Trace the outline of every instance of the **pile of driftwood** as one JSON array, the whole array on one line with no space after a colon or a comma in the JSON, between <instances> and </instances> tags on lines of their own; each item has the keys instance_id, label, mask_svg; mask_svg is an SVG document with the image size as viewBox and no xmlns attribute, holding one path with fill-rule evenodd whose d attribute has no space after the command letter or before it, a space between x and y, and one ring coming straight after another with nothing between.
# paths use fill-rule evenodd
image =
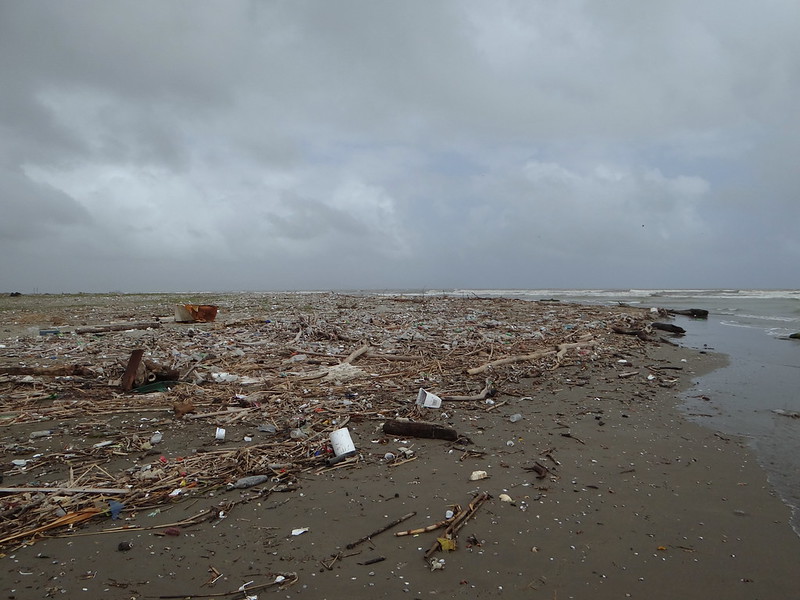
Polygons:
<instances>
[{"instance_id":1,"label":"pile of driftwood","mask_svg":"<svg viewBox=\"0 0 800 600\"><path fill-rule=\"evenodd\" d=\"M96 517L113 518L221 490L249 487L247 477L258 476L259 493L292 490L300 473L355 467L366 459L363 455L332 465L331 431L363 422L377 435L415 435L455 441L460 437L442 421L441 411L429 411L415 402L419 387L431 390L445 403L467 410L490 410L485 404L516 393L520 382L542 377L564 365L595 364L618 370L618 357L654 340L652 314L642 309L496 299L396 296L345 296L333 294L248 294L213 299L222 305L216 323L172 323L167 305L158 297L130 297L85 298L85 308L72 310L76 324L61 315L56 334L19 336L6 341L0 372L0 425L3 429L4 488L0 491L0 549L62 532ZM206 445L197 445L198 433L241 426L254 433L237 440L219 438ZM28 325L35 320L21 309L4 315ZM166 453L157 434L185 442ZM40 323L61 309L39 304ZM114 319L123 308L130 313L122 324ZM215 517L211 512L196 517L192 523Z\"/></svg>"}]
</instances>

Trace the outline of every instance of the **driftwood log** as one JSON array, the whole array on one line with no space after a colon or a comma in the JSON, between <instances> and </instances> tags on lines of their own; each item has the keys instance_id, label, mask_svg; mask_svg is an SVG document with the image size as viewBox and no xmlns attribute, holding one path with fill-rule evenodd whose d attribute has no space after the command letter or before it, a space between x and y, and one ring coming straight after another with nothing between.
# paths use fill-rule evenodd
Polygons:
<instances>
[{"instance_id":1,"label":"driftwood log","mask_svg":"<svg viewBox=\"0 0 800 600\"><path fill-rule=\"evenodd\" d=\"M688 316L699 319L708 319L709 310L701 309L692 308L692 309L679 310L675 309L667 309L668 314L675 314L679 315Z\"/></svg>"},{"instance_id":2,"label":"driftwood log","mask_svg":"<svg viewBox=\"0 0 800 600\"><path fill-rule=\"evenodd\" d=\"M152 329L161 328L161 322L138 322L136 323L126 323L101 325L86 327L80 327L75 330L76 334L90 334L133 330Z\"/></svg>"},{"instance_id":3,"label":"driftwood log","mask_svg":"<svg viewBox=\"0 0 800 600\"><path fill-rule=\"evenodd\" d=\"M657 322L652 323L652 328L656 329L669 332L674 334L681 335L685 334L687 332L684 328L677 326L673 324Z\"/></svg>"},{"instance_id":4,"label":"driftwood log","mask_svg":"<svg viewBox=\"0 0 800 600\"><path fill-rule=\"evenodd\" d=\"M455 429L434 423L391 420L385 422L383 426L383 430L386 434L403 436L446 440L451 441L457 440L460 437Z\"/></svg>"},{"instance_id":5,"label":"driftwood log","mask_svg":"<svg viewBox=\"0 0 800 600\"><path fill-rule=\"evenodd\" d=\"M615 333L625 335L631 335L635 336L644 341L648 341L649 339L647 332L643 329L637 329L618 326L612 326L611 330Z\"/></svg>"}]
</instances>

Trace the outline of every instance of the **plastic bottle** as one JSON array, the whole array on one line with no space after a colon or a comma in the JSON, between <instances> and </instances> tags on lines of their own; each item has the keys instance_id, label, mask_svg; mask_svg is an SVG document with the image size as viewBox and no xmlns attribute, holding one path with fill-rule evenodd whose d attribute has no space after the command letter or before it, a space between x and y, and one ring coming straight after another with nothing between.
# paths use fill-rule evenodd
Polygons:
<instances>
[{"instance_id":1,"label":"plastic bottle","mask_svg":"<svg viewBox=\"0 0 800 600\"><path fill-rule=\"evenodd\" d=\"M271 477L268 475L254 475L241 478L234 483L227 485L228 489L246 489L269 481Z\"/></svg>"},{"instance_id":2,"label":"plastic bottle","mask_svg":"<svg viewBox=\"0 0 800 600\"><path fill-rule=\"evenodd\" d=\"M517 413L510 416L509 419L510 422L515 423L519 421L523 418L521 414Z\"/></svg>"},{"instance_id":3,"label":"plastic bottle","mask_svg":"<svg viewBox=\"0 0 800 600\"><path fill-rule=\"evenodd\" d=\"M40 431L34 431L29 434L29 439L35 439L40 438L47 437L53 434L53 430L42 430Z\"/></svg>"}]
</instances>

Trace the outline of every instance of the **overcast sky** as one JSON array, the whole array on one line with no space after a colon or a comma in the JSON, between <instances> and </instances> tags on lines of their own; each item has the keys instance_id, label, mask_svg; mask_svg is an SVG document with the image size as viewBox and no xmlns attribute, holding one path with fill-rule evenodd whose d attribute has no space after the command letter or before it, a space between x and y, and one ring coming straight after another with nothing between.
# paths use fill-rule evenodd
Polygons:
<instances>
[{"instance_id":1,"label":"overcast sky","mask_svg":"<svg viewBox=\"0 0 800 600\"><path fill-rule=\"evenodd\" d=\"M800 3L796 0L671 0L667 2L571 0L76 1L0 1L0 291L43 292L419 288L545 288L798 287L800 257Z\"/></svg>"}]
</instances>

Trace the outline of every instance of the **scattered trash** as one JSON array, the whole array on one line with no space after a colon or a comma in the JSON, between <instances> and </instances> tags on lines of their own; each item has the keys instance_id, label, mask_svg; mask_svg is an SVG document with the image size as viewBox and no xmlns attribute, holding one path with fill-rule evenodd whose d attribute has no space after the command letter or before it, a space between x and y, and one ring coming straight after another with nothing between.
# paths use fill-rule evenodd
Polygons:
<instances>
[{"instance_id":1,"label":"scattered trash","mask_svg":"<svg viewBox=\"0 0 800 600\"><path fill-rule=\"evenodd\" d=\"M443 534L437 537L436 542L425 552L424 557L426 561L430 561L433 554L439 550L455 550L455 538L458 532L475 514L480 506L491 497L488 493L484 492L477 495L473 498L465 509L459 508L456 514L449 522Z\"/></svg>"},{"instance_id":2,"label":"scattered trash","mask_svg":"<svg viewBox=\"0 0 800 600\"><path fill-rule=\"evenodd\" d=\"M416 403L417 406L426 408L437 409L441 407L442 403L442 399L438 396L429 392L422 388L420 388L417 396Z\"/></svg>"},{"instance_id":3,"label":"scattered trash","mask_svg":"<svg viewBox=\"0 0 800 600\"><path fill-rule=\"evenodd\" d=\"M177 304L175 307L175 322L213 322L217 315L218 307L213 305Z\"/></svg>"},{"instance_id":4,"label":"scattered trash","mask_svg":"<svg viewBox=\"0 0 800 600\"><path fill-rule=\"evenodd\" d=\"M131 550L133 546L132 542L128 541L123 541L118 544L117 549L117 550L122 552Z\"/></svg>"},{"instance_id":5,"label":"scattered trash","mask_svg":"<svg viewBox=\"0 0 800 600\"><path fill-rule=\"evenodd\" d=\"M308 434L301 428L293 428L290 432L290 438L296 440L301 440L308 437Z\"/></svg>"},{"instance_id":6,"label":"scattered trash","mask_svg":"<svg viewBox=\"0 0 800 600\"><path fill-rule=\"evenodd\" d=\"M246 489L267 482L271 479L271 475L254 475L241 478L234 483L228 485L226 488L230 490L235 489Z\"/></svg>"},{"instance_id":7,"label":"scattered trash","mask_svg":"<svg viewBox=\"0 0 800 600\"><path fill-rule=\"evenodd\" d=\"M112 520L116 520L119 516L125 506L124 504L114 500L109 500L109 509Z\"/></svg>"},{"instance_id":8,"label":"scattered trash","mask_svg":"<svg viewBox=\"0 0 800 600\"><path fill-rule=\"evenodd\" d=\"M640 351L640 339L608 342L601 328L613 331L617 324L647 337L653 316L642 309L531 304L508 300L493 301L491 319L462 311L470 303L455 298L427 299L422 303L382 298L382 310L366 320L363 306L338 295L284 296L269 306L269 319L264 319L264 297L235 295L224 312L227 321L210 326L176 326L171 315L156 317L163 301L145 299L123 312L115 295L101 311L71 306L68 314L75 324L20 322L22 335L3 352L20 364L0 367L0 384L7 400L0 424L25 426L39 421L70 424L57 430L17 431L16 439L33 440L59 435L58 444L39 444L42 454L29 447L7 448L5 479L22 486L34 465L48 475L42 487L4 489L4 511L31 501L23 494L60 495L58 508L48 501L0 523L0 539L4 545L36 539L40 526L68 527L100 515L120 516L123 509L96 494L124 494L127 507L154 507L238 487L250 472L273 492L297 489L298 475L383 460L389 471L416 458L414 451L386 437L424 438L469 444L452 425L482 430L463 417L476 408L482 419L514 397L498 400L491 381L465 376L485 372L504 385L520 376L538 377L562 366L596 360L618 370L617 359ZM179 322L217 321L217 305L213 303L166 305ZM378 419L383 421L380 443L395 445L361 457L353 444L354 432L363 433ZM416 449L448 446L474 458L483 454L449 444L422 444ZM448 527L462 512L454 507L439 527ZM211 432L205 427L214 427L215 448L209 451L203 439ZM581 337L590 318L599 335ZM170 442L162 457L151 450L166 439ZM173 423L200 439L173 434ZM534 465L537 478L558 476ZM470 402L465 411L448 408L456 401ZM417 389L416 402L408 402L408 390ZM511 423L527 418L515 413L507 418ZM196 447L180 447L185 439L198 442ZM348 437L338 441L332 434L345 431ZM58 302L58 298L43 297L36 302ZM259 384L249 393L242 392L247 384ZM342 387L340 383L353 379L359 383ZM458 320L473 322L461 330ZM472 481L490 476L483 470ZM437 396L421 385L441 390ZM416 421L423 410L429 419ZM126 468L112 467L128 460Z\"/></svg>"},{"instance_id":9,"label":"scattered trash","mask_svg":"<svg viewBox=\"0 0 800 600\"><path fill-rule=\"evenodd\" d=\"M503 493L498 496L499 500L503 502L509 503L513 503L514 502L512 498L507 494Z\"/></svg>"},{"instance_id":10,"label":"scattered trash","mask_svg":"<svg viewBox=\"0 0 800 600\"><path fill-rule=\"evenodd\" d=\"M351 456L355 455L356 449L352 439L348 428L344 427L331 432L330 437L331 446L336 457Z\"/></svg>"},{"instance_id":11,"label":"scattered trash","mask_svg":"<svg viewBox=\"0 0 800 600\"><path fill-rule=\"evenodd\" d=\"M785 416L794 419L800 418L800 412L795 411L791 411L783 409L773 409L772 412L778 415Z\"/></svg>"},{"instance_id":12,"label":"scattered trash","mask_svg":"<svg viewBox=\"0 0 800 600\"><path fill-rule=\"evenodd\" d=\"M437 538L439 546L442 551L456 551L456 543L454 539L446 538Z\"/></svg>"},{"instance_id":13,"label":"scattered trash","mask_svg":"<svg viewBox=\"0 0 800 600\"><path fill-rule=\"evenodd\" d=\"M431 559L429 563L431 571L442 570L445 568L445 559Z\"/></svg>"},{"instance_id":14,"label":"scattered trash","mask_svg":"<svg viewBox=\"0 0 800 600\"><path fill-rule=\"evenodd\" d=\"M488 473L486 471L482 470L477 470L472 472L469 478L471 481L475 481L485 479L489 477Z\"/></svg>"},{"instance_id":15,"label":"scattered trash","mask_svg":"<svg viewBox=\"0 0 800 600\"><path fill-rule=\"evenodd\" d=\"M298 536L305 533L309 531L309 527L303 527L301 528L296 528L291 531L291 535L294 536Z\"/></svg>"},{"instance_id":16,"label":"scattered trash","mask_svg":"<svg viewBox=\"0 0 800 600\"><path fill-rule=\"evenodd\" d=\"M151 383L139 386L130 391L136 394L145 394L159 392L165 392L169 391L174 387L181 383L178 381L156 381Z\"/></svg>"},{"instance_id":17,"label":"scattered trash","mask_svg":"<svg viewBox=\"0 0 800 600\"><path fill-rule=\"evenodd\" d=\"M401 420L391 420L385 422L383 426L384 433L395 435L456 441L459 437L455 429L435 423L405 421Z\"/></svg>"}]
</instances>

